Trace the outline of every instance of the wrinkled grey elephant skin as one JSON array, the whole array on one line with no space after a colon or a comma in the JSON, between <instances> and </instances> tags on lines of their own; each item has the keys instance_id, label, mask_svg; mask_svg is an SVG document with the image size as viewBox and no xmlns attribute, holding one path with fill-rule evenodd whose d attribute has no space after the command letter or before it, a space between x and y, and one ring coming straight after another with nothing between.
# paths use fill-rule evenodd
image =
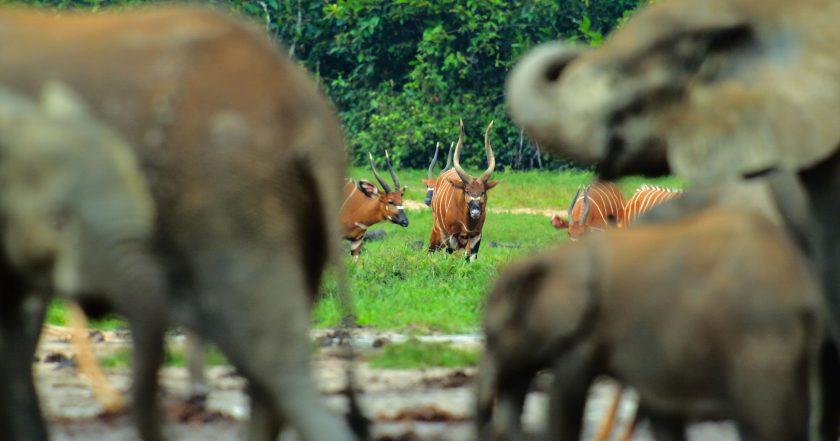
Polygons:
<instances>
[{"instance_id":1,"label":"wrinkled grey elephant skin","mask_svg":"<svg viewBox=\"0 0 840 441\"><path fill-rule=\"evenodd\" d=\"M261 32L218 13L196 8L164 8L121 14L69 14L61 18L24 11L0 10L0 82L34 95L46 80L59 79L81 95L96 117L113 127L134 149L153 196L158 213L154 245L170 284L173 321L194 328L203 337L215 343L248 381L252 410L248 436L250 440L274 440L284 425L292 426L303 440L353 440L349 427L324 407L309 372L308 313L328 257L339 262L340 249L337 219L345 167L342 132L334 111L312 81Z\"/></svg>"},{"instance_id":2,"label":"wrinkled grey elephant skin","mask_svg":"<svg viewBox=\"0 0 840 441\"><path fill-rule=\"evenodd\" d=\"M41 439L46 436L34 391L31 364L45 308L54 292L84 304L94 303L126 316L133 333L135 348L135 380L133 384L133 408L141 434L146 439L161 439L156 399L157 371L163 356L163 335L167 324L164 274L151 250L155 214L151 195L130 148L111 130L91 118L79 99L59 84L46 84L39 104L0 86L0 243L3 280L7 287L0 299L0 430L5 439Z\"/></svg>"},{"instance_id":3,"label":"wrinkled grey elephant skin","mask_svg":"<svg viewBox=\"0 0 840 441\"><path fill-rule=\"evenodd\" d=\"M836 26L840 3L829 0L712 0L708 1L673 0L654 3L638 13L596 50L584 51L555 43L538 48L523 58L508 77L505 96L514 121L552 153L595 165L603 179L639 173L658 174L672 172L695 186L733 176L755 177L771 170L796 172L809 200L809 229L794 232L806 246L810 260L817 266L832 316L831 327L835 340L840 341L840 238L835 229L840 215L840 128L836 116L840 110L840 27ZM829 396L838 396L838 385L832 385ZM787 198L783 191L775 197Z\"/></svg>"},{"instance_id":4,"label":"wrinkled grey elephant skin","mask_svg":"<svg viewBox=\"0 0 840 441\"><path fill-rule=\"evenodd\" d=\"M817 281L806 260L783 231L762 214L729 208L709 208L675 221L598 234L518 262L503 272L488 298L484 322L488 348L481 364L476 419L481 440L518 439L522 406L531 381L539 369L552 368L556 374L550 394L548 439L579 440L589 384L599 375L608 375L639 391L640 413L648 418L658 440L684 440L687 422L734 418L743 439L770 441L837 439L837 421L821 421L820 367L825 331L823 297ZM817 438L821 429L833 437Z\"/></svg>"}]
</instances>

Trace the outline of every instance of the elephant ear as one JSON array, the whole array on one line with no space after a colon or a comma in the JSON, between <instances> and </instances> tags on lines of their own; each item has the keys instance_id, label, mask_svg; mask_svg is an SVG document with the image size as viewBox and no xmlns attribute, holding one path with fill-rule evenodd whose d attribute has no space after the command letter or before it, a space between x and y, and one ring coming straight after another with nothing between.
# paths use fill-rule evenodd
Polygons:
<instances>
[{"instance_id":1,"label":"elephant ear","mask_svg":"<svg viewBox=\"0 0 840 441\"><path fill-rule=\"evenodd\" d=\"M567 342L579 335L580 331L591 317L594 304L593 268L588 247L564 246L515 264L503 272L489 298L485 320L489 323L505 323L504 330L539 330L541 334L537 340L558 343Z\"/></svg>"},{"instance_id":2,"label":"elephant ear","mask_svg":"<svg viewBox=\"0 0 840 441\"><path fill-rule=\"evenodd\" d=\"M543 272L541 286L530 308L529 327L546 331L547 341L557 344L566 344L579 337L587 325L592 323L597 299L597 284L594 254L591 247L565 246L557 251L538 257L537 266L547 269ZM591 238L592 242L600 238Z\"/></svg>"}]
</instances>

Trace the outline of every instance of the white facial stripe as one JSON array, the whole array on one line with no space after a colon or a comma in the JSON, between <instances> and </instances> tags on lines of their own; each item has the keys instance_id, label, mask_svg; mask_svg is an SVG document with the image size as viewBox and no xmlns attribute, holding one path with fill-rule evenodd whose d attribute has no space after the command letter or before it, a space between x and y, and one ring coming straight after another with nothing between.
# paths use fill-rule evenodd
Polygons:
<instances>
[{"instance_id":1,"label":"white facial stripe","mask_svg":"<svg viewBox=\"0 0 840 441\"><path fill-rule=\"evenodd\" d=\"M470 196L470 201L481 201L481 197L476 197Z\"/></svg>"},{"instance_id":2,"label":"white facial stripe","mask_svg":"<svg viewBox=\"0 0 840 441\"><path fill-rule=\"evenodd\" d=\"M434 187L427 187L427 191L433 191L434 189Z\"/></svg>"},{"instance_id":3,"label":"white facial stripe","mask_svg":"<svg viewBox=\"0 0 840 441\"><path fill-rule=\"evenodd\" d=\"M395 207L397 208L395 209L400 210L404 210L404 206L400 205L399 205Z\"/></svg>"}]
</instances>

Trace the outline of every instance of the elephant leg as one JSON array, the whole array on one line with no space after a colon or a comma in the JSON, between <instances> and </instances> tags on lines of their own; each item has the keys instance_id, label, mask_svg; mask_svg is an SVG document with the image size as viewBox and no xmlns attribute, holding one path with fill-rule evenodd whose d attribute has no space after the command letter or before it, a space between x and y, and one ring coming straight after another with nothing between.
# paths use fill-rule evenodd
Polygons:
<instances>
[{"instance_id":1,"label":"elephant leg","mask_svg":"<svg viewBox=\"0 0 840 441\"><path fill-rule=\"evenodd\" d=\"M640 404L640 414L644 415L648 418L653 436L656 441L686 441L685 426L685 422L682 418L675 416L661 414L656 412L652 412L646 408L641 408Z\"/></svg>"},{"instance_id":2,"label":"elephant leg","mask_svg":"<svg viewBox=\"0 0 840 441\"><path fill-rule=\"evenodd\" d=\"M302 441L336 440L347 441L354 439L348 426L326 408L310 374L309 300L313 295L306 280L304 269L294 253L268 249L261 253L253 246L237 252L236 246L229 244L224 255L216 257L214 268L225 268L225 271L199 271L204 278L198 291L203 295L212 296L214 309L202 322L213 324L204 330L212 338L246 378L254 391L264 396L280 414L277 418L294 428ZM252 433L252 439L263 439Z\"/></svg>"},{"instance_id":3,"label":"elephant leg","mask_svg":"<svg viewBox=\"0 0 840 441\"><path fill-rule=\"evenodd\" d=\"M41 411L32 373L32 362L46 311L46 296L24 296L22 286L6 280L7 284L5 291L0 298L0 434L6 439L25 441L47 441L48 435Z\"/></svg>"},{"instance_id":4,"label":"elephant leg","mask_svg":"<svg viewBox=\"0 0 840 441\"><path fill-rule=\"evenodd\" d=\"M837 375L840 370L840 359L838 355L837 347L833 341L827 341L823 344L821 356L821 367L822 391L821 395L823 402L822 418L820 422L821 439L825 441L829 440L833 441L837 440L840 435L840 377Z\"/></svg>"},{"instance_id":5,"label":"elephant leg","mask_svg":"<svg viewBox=\"0 0 840 441\"><path fill-rule=\"evenodd\" d=\"M185 352L190 382L190 398L205 398L209 393L209 387L206 380L204 359L206 352L205 346L201 338L193 331L189 329L185 331Z\"/></svg>"},{"instance_id":6,"label":"elephant leg","mask_svg":"<svg viewBox=\"0 0 840 441\"><path fill-rule=\"evenodd\" d=\"M595 376L592 365L592 359L594 350L591 345L585 344L572 349L569 353L562 355L554 365L554 379L549 398L549 404L548 439L579 440L582 432L585 406L591 384Z\"/></svg>"},{"instance_id":7,"label":"elephant leg","mask_svg":"<svg viewBox=\"0 0 840 441\"><path fill-rule=\"evenodd\" d=\"M168 303L166 297L166 286L162 272L155 259L144 251L131 248L121 248L120 257L111 265L112 275L108 280L114 284L108 291L115 294L114 303L117 311L125 316L131 329L133 344L133 359L132 410L141 438L145 441L161 441L165 439L161 429L161 413L158 401L158 371L164 356L164 336L168 321Z\"/></svg>"},{"instance_id":8,"label":"elephant leg","mask_svg":"<svg viewBox=\"0 0 840 441\"><path fill-rule=\"evenodd\" d=\"M521 417L529 388L536 371L523 369L515 372L507 372L498 378L496 403L493 413L494 417L492 421L493 440L514 440L522 438Z\"/></svg>"},{"instance_id":9,"label":"elephant leg","mask_svg":"<svg viewBox=\"0 0 840 441\"><path fill-rule=\"evenodd\" d=\"M248 389L251 403L251 413L248 425L248 434L247 439L250 441L277 441L283 426L279 413L268 398L257 389L250 387L250 382Z\"/></svg>"}]
</instances>

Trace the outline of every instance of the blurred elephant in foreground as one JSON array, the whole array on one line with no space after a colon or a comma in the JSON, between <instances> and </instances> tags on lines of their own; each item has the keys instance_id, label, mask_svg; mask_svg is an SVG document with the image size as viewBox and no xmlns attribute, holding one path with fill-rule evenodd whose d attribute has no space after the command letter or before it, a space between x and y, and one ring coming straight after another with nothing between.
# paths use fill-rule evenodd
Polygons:
<instances>
[{"instance_id":1,"label":"blurred elephant in foreground","mask_svg":"<svg viewBox=\"0 0 840 441\"><path fill-rule=\"evenodd\" d=\"M292 427L303 441L348 441L355 438L349 426L326 408L310 374L309 308L316 295L328 260L338 267L340 297L346 300L346 275L342 266L339 224L341 192L346 170L343 133L334 109L307 74L259 29L208 9L185 7L160 7L121 13L70 13L59 16L18 9L0 9L0 81L32 96L49 80L58 79L79 93L96 117L115 129L132 147L151 190L157 214L153 248L166 273L172 322L189 328L216 345L247 381L251 408L249 440L275 440L284 426ZM32 408L11 419L14 426L37 427L42 425L36 409Z\"/></svg>"},{"instance_id":2,"label":"blurred elephant in foreground","mask_svg":"<svg viewBox=\"0 0 840 441\"><path fill-rule=\"evenodd\" d=\"M822 371L825 366L837 366L836 349L827 337L825 302L817 278L793 240L779 227L758 211L721 207L706 208L667 222L669 202L659 220L626 230L614 230L551 250L512 265L502 273L487 300L484 323L488 348L480 366L476 421L481 440L518 439L522 406L531 381L539 369L552 369L555 374L549 405L549 439L580 440L584 407L590 384L598 375L607 375L639 391L641 415L648 417L657 440L684 440L686 423L701 420L734 419L743 440L776 441L837 440L838 420L830 408L831 397L824 397L822 380L836 373Z\"/></svg>"},{"instance_id":3,"label":"blurred elephant in foreground","mask_svg":"<svg viewBox=\"0 0 840 441\"><path fill-rule=\"evenodd\" d=\"M151 250L156 211L147 184L128 145L112 130L92 118L77 96L57 83L47 83L38 103L0 86L0 259L5 289L0 299L0 410L0 432L14 440L42 439L42 427L28 419L27 412L38 408L31 370L31 362L47 304L54 293L84 305L89 312L118 312L126 317L131 328L134 346L133 409L143 436L152 440L159 434L147 431L157 426L157 370L163 357L163 334L167 324L164 274Z\"/></svg>"}]
</instances>

